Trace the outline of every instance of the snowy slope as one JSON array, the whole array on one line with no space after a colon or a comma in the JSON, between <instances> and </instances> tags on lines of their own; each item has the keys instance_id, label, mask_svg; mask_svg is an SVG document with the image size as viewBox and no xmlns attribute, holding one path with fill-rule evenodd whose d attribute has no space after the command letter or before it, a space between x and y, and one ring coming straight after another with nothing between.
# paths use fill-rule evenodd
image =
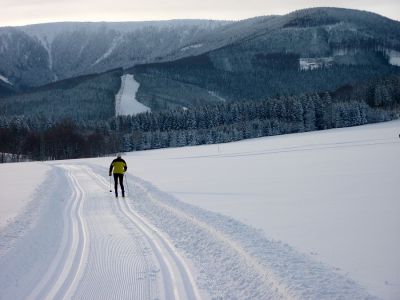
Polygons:
<instances>
[{"instance_id":1,"label":"snowy slope","mask_svg":"<svg viewBox=\"0 0 400 300\"><path fill-rule=\"evenodd\" d=\"M400 150L400 121L342 129L256 139L228 144L132 153L127 158L135 175L150 181L158 187L185 202L232 217L244 223L263 230L268 237L283 241L322 262L337 268L339 272L357 280L374 294L386 299L398 299L400 295L400 237L400 222L398 216L400 209L397 184L400 178L400 161L398 157Z\"/></svg>"},{"instance_id":2,"label":"snowy slope","mask_svg":"<svg viewBox=\"0 0 400 300\"><path fill-rule=\"evenodd\" d=\"M205 299L214 298L233 299L363 299L374 296L386 299L398 299L400 294L399 257L400 247L398 214L400 207L396 185L399 179L400 121L344 129L257 139L229 144L130 153L125 157L128 162L127 199L115 199L109 191L110 183L107 171L111 158L105 158L50 162L45 165L49 170L42 184L31 176L30 186L38 190L34 196L26 195L24 207L17 218L0 231L0 299L49 299L53 298L100 299ZM37 166L32 163L0 165L0 174L35 171ZM18 183L10 180L1 190L2 206L6 205ZM32 215L30 224L22 222L28 215Z\"/></svg>"},{"instance_id":3,"label":"snowy slope","mask_svg":"<svg viewBox=\"0 0 400 300\"><path fill-rule=\"evenodd\" d=\"M44 164L36 163L28 163L24 164L8 164L0 165L1 198L0 215L0 230L4 229L8 223L12 223L15 218L22 213L28 204L34 197L36 186L40 185L44 180L46 173L50 168Z\"/></svg>"},{"instance_id":4,"label":"snowy slope","mask_svg":"<svg viewBox=\"0 0 400 300\"><path fill-rule=\"evenodd\" d=\"M118 22L64 22L0 28L0 67L3 76L11 78L22 85L36 86L85 74L90 74L102 72L120 67L130 67L136 64L153 61L178 50L197 39L197 37L212 33L220 27L231 22L204 20L171 20L169 21Z\"/></svg>"},{"instance_id":5,"label":"snowy slope","mask_svg":"<svg viewBox=\"0 0 400 300\"><path fill-rule=\"evenodd\" d=\"M0 76L0 80L10 85L12 85L12 83L5 77L1 75Z\"/></svg>"},{"instance_id":6,"label":"snowy slope","mask_svg":"<svg viewBox=\"0 0 400 300\"><path fill-rule=\"evenodd\" d=\"M135 80L133 75L129 74L121 76L121 87L119 91L116 96L116 116L123 115L133 115L145 112L150 111L150 108L144 105L136 100L136 95L139 88L139 83Z\"/></svg>"}]
</instances>

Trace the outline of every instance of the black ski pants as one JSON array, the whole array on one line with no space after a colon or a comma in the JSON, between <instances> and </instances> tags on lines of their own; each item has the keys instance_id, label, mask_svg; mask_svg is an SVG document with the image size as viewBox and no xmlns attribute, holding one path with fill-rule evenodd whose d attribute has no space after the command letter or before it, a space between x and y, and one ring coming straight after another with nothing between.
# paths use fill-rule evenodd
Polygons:
<instances>
[{"instance_id":1,"label":"black ski pants","mask_svg":"<svg viewBox=\"0 0 400 300\"><path fill-rule=\"evenodd\" d=\"M118 196L118 181L119 181L122 193L123 198L125 195L124 187L123 182L124 174L113 173L114 179L114 184L115 196Z\"/></svg>"}]
</instances>

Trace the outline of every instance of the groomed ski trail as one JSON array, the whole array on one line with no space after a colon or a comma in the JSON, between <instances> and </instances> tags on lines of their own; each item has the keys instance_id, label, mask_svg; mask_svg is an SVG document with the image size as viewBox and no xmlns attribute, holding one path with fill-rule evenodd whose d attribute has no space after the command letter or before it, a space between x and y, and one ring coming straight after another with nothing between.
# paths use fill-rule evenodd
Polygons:
<instances>
[{"instance_id":1,"label":"groomed ski trail","mask_svg":"<svg viewBox=\"0 0 400 300\"><path fill-rule=\"evenodd\" d=\"M65 198L66 202L62 211L63 225L62 235L57 251L35 283L27 294L26 299L172 299L176 300L193 299L202 299L208 297L201 296L191 271L186 263L167 238L146 220L134 211L127 203L130 199L116 199L108 191L108 181L95 173L87 166L72 164L58 164L54 168L65 175L66 180L58 185L60 191L62 184L67 184L64 188L71 191L70 196ZM17 294L11 290L9 294ZM3 298L0 291L0 300Z\"/></svg>"},{"instance_id":2,"label":"groomed ski trail","mask_svg":"<svg viewBox=\"0 0 400 300\"><path fill-rule=\"evenodd\" d=\"M87 254L87 240L86 231L82 216L82 208L85 197L84 191L72 173L71 167L61 166L66 168L69 181L69 185L73 190L71 200L66 207L63 217L65 225L61 245L50 267L44 275L29 297L31 299L51 299L70 298L73 291L76 285L83 268L82 264Z\"/></svg>"},{"instance_id":3,"label":"groomed ski trail","mask_svg":"<svg viewBox=\"0 0 400 300\"><path fill-rule=\"evenodd\" d=\"M59 246L55 246L55 254L39 266L42 271L37 278L19 276L7 278L7 295L18 295L18 286L9 284L17 280L29 285L22 294L28 299L174 299L178 300L193 299L374 299L364 288L346 276L338 274L334 269L321 263L281 242L268 239L263 232L228 217L187 204L158 189L150 183L128 173L126 177L127 198L116 198L109 191L108 169L84 161L76 162L51 163L57 171L51 194L59 189L65 196L55 212L63 219ZM15 266L20 267L17 254L11 262L4 264L9 271ZM35 236L47 232L40 226ZM51 226L50 217L46 217L47 226ZM33 240L28 239L28 243L22 245L25 249Z\"/></svg>"},{"instance_id":4,"label":"groomed ski trail","mask_svg":"<svg viewBox=\"0 0 400 300\"><path fill-rule=\"evenodd\" d=\"M129 195L125 198L117 198L116 202L120 211L139 229L148 242L160 265L162 272L162 276L164 280L165 294L168 295L167 299L202 299L196 285L195 280L189 268L184 260L176 250L169 240L156 228L132 209L128 202L132 200ZM88 167L86 170L90 176L106 189L108 188L108 182L102 177L95 173Z\"/></svg>"},{"instance_id":5,"label":"groomed ski trail","mask_svg":"<svg viewBox=\"0 0 400 300\"><path fill-rule=\"evenodd\" d=\"M285 299L289 300L293 299L297 299L282 282L279 282L269 270L264 268L249 254L239 244L225 236L214 228L206 223L199 220L175 208L169 206L157 201L148 191L144 186L138 185L147 196L149 201L155 202L163 208L181 219L191 223L194 226L206 232L214 239L221 242L227 246L237 254L237 259L243 261L259 275L265 286L272 290L274 294L273 299Z\"/></svg>"},{"instance_id":6,"label":"groomed ski trail","mask_svg":"<svg viewBox=\"0 0 400 300\"><path fill-rule=\"evenodd\" d=\"M200 288L206 290L211 298L227 299L373 299L360 285L348 278L336 273L334 269L315 261L311 258L296 251L289 246L278 241L268 240L263 233L233 219L186 204L159 190L150 183L131 175L127 175L131 194L127 201L119 201L120 205L124 206L130 214L146 221L155 230L167 238L163 239L172 244L191 261L198 273L197 282ZM95 166L90 167L99 174L106 174L106 169ZM101 181L106 188L107 182L104 176Z\"/></svg>"}]
</instances>

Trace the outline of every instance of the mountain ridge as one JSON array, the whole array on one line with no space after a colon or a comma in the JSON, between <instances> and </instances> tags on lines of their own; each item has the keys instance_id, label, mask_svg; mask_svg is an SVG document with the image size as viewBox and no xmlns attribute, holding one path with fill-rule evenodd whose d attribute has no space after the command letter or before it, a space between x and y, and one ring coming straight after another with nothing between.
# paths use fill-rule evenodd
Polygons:
<instances>
[{"instance_id":1,"label":"mountain ridge","mask_svg":"<svg viewBox=\"0 0 400 300\"><path fill-rule=\"evenodd\" d=\"M166 102L181 102L182 94L171 99L170 93L171 87L185 85L189 88L194 85L210 92L210 100L215 94L227 100L261 100L268 97L336 90L339 86L356 84L399 72L400 62L400 23L373 13L347 9L331 8L315 8L296 11L285 16L266 18L262 17L241 21L245 24L253 24L249 27L253 34L246 34L232 42L212 50L196 48L197 55L186 57L180 57L176 60L139 65L127 70L135 74L142 86L138 93L138 98L149 106L159 106ZM193 92L190 96L186 91L185 98L196 98ZM260 30L252 30L258 26Z\"/></svg>"},{"instance_id":2,"label":"mountain ridge","mask_svg":"<svg viewBox=\"0 0 400 300\"><path fill-rule=\"evenodd\" d=\"M324 52L327 48L323 40L328 35L332 42L340 43L344 41L350 45L355 41L352 31L360 33L362 39L356 41L364 43L374 41L393 50L400 51L400 22L370 12L349 9L321 7L298 10L285 15L261 16L238 21L200 20L188 19L161 21L115 22L64 22L37 24L14 27L0 27L0 73L16 87L25 87L42 85L60 79L93 73L101 72L120 67L127 68L138 64L171 61L186 57L194 56L226 47L264 38L263 52L279 51L304 52L311 57ZM313 34L319 39L312 44L299 43L297 49L295 42L304 40L303 35L309 38Z\"/></svg>"}]
</instances>

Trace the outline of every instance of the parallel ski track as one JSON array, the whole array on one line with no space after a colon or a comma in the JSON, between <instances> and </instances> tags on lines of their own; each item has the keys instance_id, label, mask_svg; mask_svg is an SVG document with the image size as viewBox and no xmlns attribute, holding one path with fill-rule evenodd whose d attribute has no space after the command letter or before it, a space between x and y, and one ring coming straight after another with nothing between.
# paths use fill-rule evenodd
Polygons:
<instances>
[{"instance_id":1,"label":"parallel ski track","mask_svg":"<svg viewBox=\"0 0 400 300\"><path fill-rule=\"evenodd\" d=\"M174 299L178 300L183 299L201 299L201 297L194 279L189 268L184 260L171 243L167 237L166 237L156 228L132 209L132 207L128 204L129 198L124 199L117 199L118 208L143 234L147 240L159 262L163 276L165 293L167 299ZM97 174L90 168L85 168L88 174L104 187L108 188L108 182L101 176Z\"/></svg>"},{"instance_id":2,"label":"parallel ski track","mask_svg":"<svg viewBox=\"0 0 400 300\"><path fill-rule=\"evenodd\" d=\"M29 297L29 299L70 299L75 290L83 271L83 263L87 254L88 242L85 225L82 218L82 209L85 196L84 192L79 183L73 175L70 167L61 166L67 170L67 175L69 179L69 183L73 191L71 199L67 206L63 217L65 225L61 245L50 267Z\"/></svg>"},{"instance_id":3,"label":"parallel ski track","mask_svg":"<svg viewBox=\"0 0 400 300\"><path fill-rule=\"evenodd\" d=\"M260 266L259 262L246 252L246 250L237 243L226 236L211 226L204 222L195 218L195 216L189 215L182 211L166 204L154 198L147 188L137 181L135 185L141 189L146 194L147 199L163 209L168 211L180 219L182 219L208 232L209 235L227 245L238 254L238 258L241 259L263 278L266 287L270 289L277 299L285 299L290 300L299 298L290 291L287 286L276 278L272 272ZM166 258L166 254L173 256L174 262L170 263L166 260L167 268L172 278L173 286L176 286L176 281L172 265L177 265L180 270L180 274L186 274L183 278L189 278L190 286L195 287L193 276L190 275L190 271L184 271L189 269L168 239L156 228L134 211L129 201L118 199L118 205L124 213L132 222L141 227L144 233L148 236L154 250ZM108 184L104 177L97 174L89 167L88 170L92 176L97 178L99 182L108 188ZM186 293L191 296L182 299L201 299L199 294L194 288L192 292ZM174 290L175 299L180 299L177 290ZM160 244L167 249L167 253L160 248ZM183 286L188 287L187 283Z\"/></svg>"},{"instance_id":4,"label":"parallel ski track","mask_svg":"<svg viewBox=\"0 0 400 300\"><path fill-rule=\"evenodd\" d=\"M235 291L242 296L238 298L268 299L369 299L370 295L356 283L315 262L283 245L269 241L257 243L249 247L248 241L239 235L231 234L230 230L226 231L224 226L220 226L220 218L209 218L207 212L203 212L176 202L174 198L137 177L132 188L137 201L130 199L118 199L117 203L120 210L132 223L139 227L147 237L154 253L161 259L160 264L163 273L169 282L176 288L169 299L178 299L184 295L183 299L194 299L200 296L195 288L194 279L187 265L171 242L175 243L192 258L195 263L199 263L200 272L205 272L208 279L215 280L220 279L207 272L218 272L219 268L225 271L228 277L221 274L223 289L216 285L215 298L221 297L236 298ZM88 170L102 185L108 189L107 179L94 172L89 165ZM210 281L199 275L200 283L205 288L204 283L212 285L214 281ZM250 288L241 293L243 284ZM227 261L233 269L225 268ZM260 251L260 246L265 247L265 253ZM221 259L219 249L223 248L223 254ZM204 261L212 265L203 266ZM198 250L194 247L200 242ZM213 294L214 288L208 291ZM197 234L192 239L192 234ZM194 292L189 292L192 287ZM166 295L170 295L166 290Z\"/></svg>"},{"instance_id":5,"label":"parallel ski track","mask_svg":"<svg viewBox=\"0 0 400 300\"><path fill-rule=\"evenodd\" d=\"M148 199L167 210L179 218L191 223L208 232L209 235L222 242L227 245L237 253L239 257L245 261L254 271L261 275L267 287L273 287L273 291L278 299L300 299L290 291L286 285L276 278L274 274L267 269L260 265L258 261L249 254L246 251L242 246L214 228L206 223L178 209L168 205L154 198L147 188L137 181L136 184L146 194Z\"/></svg>"},{"instance_id":6,"label":"parallel ski track","mask_svg":"<svg viewBox=\"0 0 400 300\"><path fill-rule=\"evenodd\" d=\"M91 196L84 208L85 216L88 226L88 231L92 241L89 255L87 259L87 267L76 292L73 298L80 299L134 299L141 300L158 298L158 288L155 277L158 267L153 264L154 260L149 255L148 247L138 230L133 226L126 227L125 218L120 214L116 214L117 210L115 201L110 201L109 197L102 195L103 187L98 185L97 180L89 173L85 167L79 167L80 178L90 190Z\"/></svg>"},{"instance_id":7,"label":"parallel ski track","mask_svg":"<svg viewBox=\"0 0 400 300\"><path fill-rule=\"evenodd\" d=\"M220 290L218 284L210 291L216 298L221 297L235 298L236 294L228 292L231 286L239 292L244 291L239 298L266 299L374 299L363 287L346 277L336 273L333 269L311 259L304 255L281 243L267 240L258 232L231 219L216 215L181 202L170 195L159 190L146 181L136 178L134 182L134 191L138 198L137 210L143 215L169 233L172 240L181 248L193 255L193 259L207 276L204 282L208 285L213 285L213 280L220 279L208 271L219 272L213 265L202 268L205 256L211 261L215 258L216 267L219 267L229 274L221 282L225 290ZM226 265L227 260L231 266L239 266L230 270ZM243 290L241 285L244 281L247 287ZM222 259L219 250L223 248ZM238 277L237 269L241 272ZM191 238L193 232L197 234Z\"/></svg>"},{"instance_id":8,"label":"parallel ski track","mask_svg":"<svg viewBox=\"0 0 400 300\"><path fill-rule=\"evenodd\" d=\"M244 261L246 265L251 266L254 272L258 273L265 283L266 289L270 289L271 293L273 293L275 298L286 299L298 299L299 297L292 292L285 284L274 275L271 271L260 265L260 263L245 250L241 245L222 233L218 231L213 227L191 215L190 215L179 209L166 204L156 199L146 187L139 182L135 182L135 186L140 188L146 196L147 200L152 202L157 206L169 212L177 218L185 221L207 232L210 237L217 240L230 247L237 255L238 260ZM167 250L169 247L169 252L176 252L173 246L168 246L170 243L168 239L162 237L163 234L147 221L136 213L132 207L132 205L129 201L119 200L118 202L121 208L133 222L145 222L145 226L154 233L161 237L162 242L167 244ZM104 186L107 186L107 183L103 177L93 172L93 176L97 176ZM182 268L187 268L184 264ZM190 281L194 281L191 277Z\"/></svg>"}]
</instances>

